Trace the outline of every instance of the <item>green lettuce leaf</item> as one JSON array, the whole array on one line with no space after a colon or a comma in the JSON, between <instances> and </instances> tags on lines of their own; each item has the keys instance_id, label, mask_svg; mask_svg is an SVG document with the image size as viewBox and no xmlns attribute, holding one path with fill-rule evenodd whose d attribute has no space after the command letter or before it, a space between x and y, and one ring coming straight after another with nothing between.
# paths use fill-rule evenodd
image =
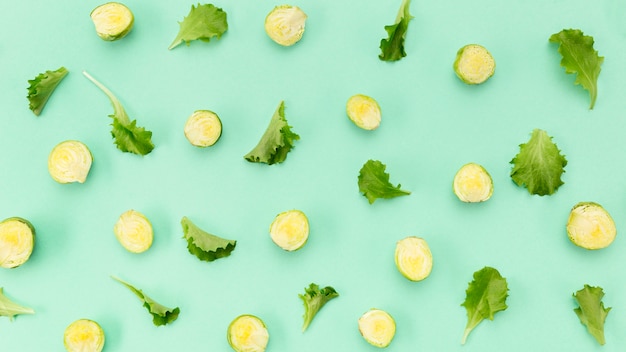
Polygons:
<instances>
[{"instance_id":1,"label":"green lettuce leaf","mask_svg":"<svg viewBox=\"0 0 626 352\"><path fill-rule=\"evenodd\" d=\"M181 224L183 229L184 237L188 243L188 248L189 252L197 257L201 260L210 262L220 258L229 256L236 246L236 241L224 239L201 230L186 217L182 217Z\"/></svg>"},{"instance_id":2,"label":"green lettuce leaf","mask_svg":"<svg viewBox=\"0 0 626 352\"><path fill-rule=\"evenodd\" d=\"M576 301L580 307L573 309L583 325L584 324L586 326L588 331L598 342L601 346L605 344L604 327L605 320L611 308L605 308L602 299L604 295L602 287L592 287L585 284L583 289L580 290L573 294Z\"/></svg>"},{"instance_id":3,"label":"green lettuce leaf","mask_svg":"<svg viewBox=\"0 0 626 352\"><path fill-rule=\"evenodd\" d=\"M170 50L178 46L184 41L187 46L194 40L199 40L207 42L214 37L220 38L224 32L228 29L227 18L227 14L220 8L218 8L211 4L198 4L197 7L192 6L188 16L184 18L182 22L179 22L180 26L179 32L174 40L169 47Z\"/></svg>"},{"instance_id":4,"label":"green lettuce leaf","mask_svg":"<svg viewBox=\"0 0 626 352\"><path fill-rule=\"evenodd\" d=\"M62 80L69 72L65 67L61 67L53 72L49 70L39 74L33 79L28 81L29 84L27 97L29 101L29 109L37 116L39 116L48 100L56 88Z\"/></svg>"},{"instance_id":5,"label":"green lettuce leaf","mask_svg":"<svg viewBox=\"0 0 626 352\"><path fill-rule=\"evenodd\" d=\"M280 163L286 160L287 155L292 148L294 141L300 139L299 135L291 131L291 127L288 124L284 114L284 102L281 101L259 143L247 154L244 157L247 161L271 164Z\"/></svg>"},{"instance_id":6,"label":"green lettuce leaf","mask_svg":"<svg viewBox=\"0 0 626 352\"><path fill-rule=\"evenodd\" d=\"M380 60L387 61L396 61L401 59L407 55L404 48L404 43L410 20L414 17L409 14L410 0L403 0L394 24L390 25L384 27L388 34L388 39L382 39L380 45L381 53L379 56Z\"/></svg>"},{"instance_id":7,"label":"green lettuce leaf","mask_svg":"<svg viewBox=\"0 0 626 352\"><path fill-rule=\"evenodd\" d=\"M304 322L302 329L303 333L306 330L317 313L327 302L339 296L339 295L333 287L328 286L321 289L317 284L311 283L308 288L305 288L305 294L299 294L299 296L303 301L305 312L303 316Z\"/></svg>"},{"instance_id":8,"label":"green lettuce leaf","mask_svg":"<svg viewBox=\"0 0 626 352\"><path fill-rule=\"evenodd\" d=\"M111 133L114 139L117 148L124 152L128 152L143 156L148 154L154 149L154 145L151 140L152 132L146 130L142 127L138 127L135 120L131 121L121 103L113 94L112 92L86 72L84 70L83 74L107 95L114 109L114 114L109 115L113 120Z\"/></svg>"},{"instance_id":9,"label":"green lettuce leaf","mask_svg":"<svg viewBox=\"0 0 626 352\"><path fill-rule=\"evenodd\" d=\"M178 318L180 311L179 307L173 308L169 308L162 305L158 303L145 294L140 290L136 288L130 284L116 277L112 276L112 278L125 286L133 292L143 303L143 305L153 317L153 324L156 326L160 326L168 324L174 322Z\"/></svg>"},{"instance_id":10,"label":"green lettuce leaf","mask_svg":"<svg viewBox=\"0 0 626 352\"><path fill-rule=\"evenodd\" d=\"M539 129L534 129L530 139L527 143L520 145L520 151L510 162L513 166L510 176L519 187L525 185L530 194L534 194L542 196L552 194L563 184L561 177L564 171L567 161L546 131Z\"/></svg>"},{"instance_id":11,"label":"green lettuce leaf","mask_svg":"<svg viewBox=\"0 0 626 352\"><path fill-rule=\"evenodd\" d=\"M468 319L462 340L462 344L465 344L467 338L472 330L482 321L486 318L493 320L495 313L507 309L506 301L508 289L506 279L502 277L496 269L489 267L485 267L473 274L473 281L469 285L466 291L466 300L460 305L466 307Z\"/></svg>"},{"instance_id":12,"label":"green lettuce leaf","mask_svg":"<svg viewBox=\"0 0 626 352\"><path fill-rule=\"evenodd\" d=\"M565 29L560 32L553 34L549 39L550 42L559 44L558 52L563 56L560 64L564 67L567 74L576 74L576 78L574 84L579 84L589 92L591 102L589 108L593 110L597 96L597 80L601 69L600 67L604 60L593 47L594 41L593 37L584 35L582 31L577 29Z\"/></svg>"},{"instance_id":13,"label":"green lettuce leaf","mask_svg":"<svg viewBox=\"0 0 626 352\"><path fill-rule=\"evenodd\" d=\"M0 287L0 316L5 316L9 318L9 320L13 320L16 315L25 314L35 314L34 310L30 308L22 306L12 301L3 294L3 288Z\"/></svg>"},{"instance_id":14,"label":"green lettuce leaf","mask_svg":"<svg viewBox=\"0 0 626 352\"><path fill-rule=\"evenodd\" d=\"M361 169L358 178L358 183L359 189L368 200L370 204L374 203L377 198L384 198L388 199L400 196L409 195L411 192L401 189L401 185L393 186L389 181L389 174L385 173L386 165L376 160L368 160Z\"/></svg>"}]
</instances>

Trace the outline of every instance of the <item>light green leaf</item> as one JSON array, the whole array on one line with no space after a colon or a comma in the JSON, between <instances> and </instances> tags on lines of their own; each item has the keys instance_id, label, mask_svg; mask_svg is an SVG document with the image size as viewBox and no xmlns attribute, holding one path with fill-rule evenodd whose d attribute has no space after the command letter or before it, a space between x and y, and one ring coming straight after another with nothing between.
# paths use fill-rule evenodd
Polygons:
<instances>
[{"instance_id":1,"label":"light green leaf","mask_svg":"<svg viewBox=\"0 0 626 352\"><path fill-rule=\"evenodd\" d=\"M9 320L13 320L16 315L25 314L35 314L34 310L30 308L22 306L12 301L3 294L3 288L0 287L0 316L5 316L9 318Z\"/></svg>"},{"instance_id":2,"label":"light green leaf","mask_svg":"<svg viewBox=\"0 0 626 352\"><path fill-rule=\"evenodd\" d=\"M542 196L553 194L563 183L560 176L564 173L564 168L567 164L567 161L546 131L539 129L534 129L530 139L527 143L520 145L520 151L510 162L513 166L510 176L518 186L526 186L530 194L534 194Z\"/></svg>"},{"instance_id":3,"label":"light green leaf","mask_svg":"<svg viewBox=\"0 0 626 352\"><path fill-rule=\"evenodd\" d=\"M184 237L188 243L188 248L189 252L197 257L201 260L210 262L220 258L229 256L235 248L236 244L236 240L228 240L208 233L199 228L190 220L186 217L182 217L181 224L183 229Z\"/></svg>"},{"instance_id":4,"label":"light green leaf","mask_svg":"<svg viewBox=\"0 0 626 352\"><path fill-rule=\"evenodd\" d=\"M384 61L396 61L401 59L407 55L404 48L404 43L410 20L414 17L409 12L410 0L403 0L396 19L395 23L384 27L388 34L388 39L382 39L380 45L381 53L378 57Z\"/></svg>"},{"instance_id":5,"label":"light green leaf","mask_svg":"<svg viewBox=\"0 0 626 352\"><path fill-rule=\"evenodd\" d=\"M576 301L580 307L573 309L583 325L584 324L586 326L588 331L598 342L601 346L605 344L604 327L605 320L611 308L605 308L602 299L604 295L602 287L592 287L585 284L583 289L580 290L573 294Z\"/></svg>"},{"instance_id":6,"label":"light green leaf","mask_svg":"<svg viewBox=\"0 0 626 352\"><path fill-rule=\"evenodd\" d=\"M199 40L208 42L211 38L216 37L219 39L228 28L227 19L227 14L220 8L218 8L211 4L198 4L196 8L193 4L190 11L180 24L180 29L178 34L168 49L172 49L184 42L188 45L192 40Z\"/></svg>"},{"instance_id":7,"label":"light green leaf","mask_svg":"<svg viewBox=\"0 0 626 352\"><path fill-rule=\"evenodd\" d=\"M46 71L38 75L33 79L28 81L29 84L27 97L29 101L29 109L37 116L39 116L48 100L56 88L62 80L69 72L65 67L61 67L54 71Z\"/></svg>"},{"instance_id":8,"label":"light green leaf","mask_svg":"<svg viewBox=\"0 0 626 352\"><path fill-rule=\"evenodd\" d=\"M506 279L502 277L496 269L489 267L485 267L473 274L473 281L469 283L466 293L466 300L460 305L466 307L468 319L462 340L462 344L465 344L467 338L472 330L481 322L486 319L494 320L494 314L507 308L506 301L508 289Z\"/></svg>"},{"instance_id":9,"label":"light green leaf","mask_svg":"<svg viewBox=\"0 0 626 352\"><path fill-rule=\"evenodd\" d=\"M368 160L361 169L358 178L359 189L368 200L370 204L374 203L377 198L392 198L400 196L408 195L412 192L406 191L401 189L401 185L393 186L389 181L389 174L385 173L386 165L376 160Z\"/></svg>"},{"instance_id":10,"label":"light green leaf","mask_svg":"<svg viewBox=\"0 0 626 352\"><path fill-rule=\"evenodd\" d=\"M565 29L560 32L553 34L549 39L550 42L559 44L558 52L562 55L561 65L565 68L566 73L571 74L577 74L574 84L579 84L585 89L589 91L590 99L590 109L593 109L597 96L597 81L604 58L598 55L598 51L593 48L594 40L592 36L585 36L581 30L575 29Z\"/></svg>"},{"instance_id":11,"label":"light green leaf","mask_svg":"<svg viewBox=\"0 0 626 352\"><path fill-rule=\"evenodd\" d=\"M299 296L303 301L305 312L303 316L304 322L302 329L303 333L308 327L319 310L329 301L339 296L339 295L333 287L328 286L321 289L317 284L311 283L308 288L305 288L305 294L299 294Z\"/></svg>"},{"instance_id":12,"label":"light green leaf","mask_svg":"<svg viewBox=\"0 0 626 352\"><path fill-rule=\"evenodd\" d=\"M130 290L143 302L143 306L149 311L153 318L153 325L158 326L165 325L174 322L178 318L180 311L179 307L173 308L169 308L162 305L158 303L145 294L140 290L136 288L132 285L116 277L112 276L112 278L125 286Z\"/></svg>"},{"instance_id":13,"label":"light green leaf","mask_svg":"<svg viewBox=\"0 0 626 352\"><path fill-rule=\"evenodd\" d=\"M260 141L249 153L243 157L250 162L266 163L269 165L276 163L281 163L285 161L288 153L293 147L294 141L300 139L299 135L291 131L291 127L288 124L284 114L284 102L281 101Z\"/></svg>"}]
</instances>

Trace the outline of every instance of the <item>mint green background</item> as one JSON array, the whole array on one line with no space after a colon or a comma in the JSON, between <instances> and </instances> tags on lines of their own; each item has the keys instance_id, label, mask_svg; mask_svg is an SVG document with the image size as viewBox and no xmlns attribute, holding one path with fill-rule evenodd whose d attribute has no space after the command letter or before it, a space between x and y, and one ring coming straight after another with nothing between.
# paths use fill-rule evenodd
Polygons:
<instances>
[{"instance_id":1,"label":"mint green background","mask_svg":"<svg viewBox=\"0 0 626 352\"><path fill-rule=\"evenodd\" d=\"M35 310L37 314L0 319L1 351L63 351L62 332L74 319L87 318L98 321L106 332L106 351L229 351L225 328L239 314L255 314L266 322L271 336L268 351L375 351L358 334L356 319L371 307L386 309L397 321L397 333L388 351L623 351L626 347L626 244L621 236L626 212L626 104L624 85L626 78L626 5L616 0L414 1L406 46L408 56L396 63L380 62L378 45L397 13L400 0L292 1L309 15L303 40L288 49L271 42L263 30L264 17L277 3L264 0L213 3L228 13L229 31L220 39L167 50L192 2L125 0L135 15L135 28L119 42L104 42L97 37L88 13L101 2L89 0L28 1L1 3L0 21L3 25L0 44L0 218L19 216L29 219L37 229L37 244L30 261L15 270L0 270L0 284L8 297ZM535 127L546 130L568 159L563 186L553 196L533 196L510 181L510 161ZM560 56L547 38L564 28L578 28L595 38L595 47L604 58L595 110L588 110L589 96L559 64ZM465 346L459 345L467 316L462 304L472 273L487 265L497 268L509 283L508 309L476 327ZM568 240L564 228L571 207L579 201L598 201L613 215L619 234L612 246L598 251L581 250ZM144 158L116 150L110 135L110 102L80 71L86 70L117 94L131 117L153 132L154 151ZM287 120L301 137L283 165L247 163L242 156L255 146L280 100L285 100ZM91 148L95 161L85 184L58 185L47 173L47 156L55 144L68 139L81 140ZM572 294L587 284L604 287L606 306L613 307L606 321L606 346L600 347L575 317ZM420 283L409 282L398 273L392 260L396 241L409 235L426 238L435 257L432 275ZM451 67L457 50L468 43L480 43L490 50L498 63L495 75L482 86L467 86L457 80ZM209 264L188 254L179 221L184 215L215 235L239 240L231 256ZM126 253L111 232L118 215L130 208L141 211L152 221L156 233L152 249L140 255ZM462 204L450 190L454 173L466 162L479 162L491 173L496 187L492 199L482 204ZM307 245L298 252L284 252L269 239L268 228L276 213L297 208L309 216L312 231ZM368 158L384 162L393 182L412 192L410 196L368 203L357 189L357 172ZM224 132L217 145L207 149L192 148L182 133L186 118L197 109L211 109L221 116ZM70 71L38 118L31 114L26 97L27 80L63 65ZM345 101L356 92L377 98L384 114L380 129L370 132L358 129L345 117ZM341 295L322 309L306 332L301 333L303 307L298 296L310 282L333 286ZM138 299L109 275L127 280L164 305L181 307L180 318L171 325L156 328Z\"/></svg>"}]
</instances>

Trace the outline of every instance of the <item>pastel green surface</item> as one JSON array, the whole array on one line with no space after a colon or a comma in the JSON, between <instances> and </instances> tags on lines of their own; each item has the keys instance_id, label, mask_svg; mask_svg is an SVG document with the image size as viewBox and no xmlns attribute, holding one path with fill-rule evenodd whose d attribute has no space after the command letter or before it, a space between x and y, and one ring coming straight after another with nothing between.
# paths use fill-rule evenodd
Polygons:
<instances>
[{"instance_id":1,"label":"pastel green surface","mask_svg":"<svg viewBox=\"0 0 626 352\"><path fill-rule=\"evenodd\" d=\"M222 38L166 50L193 2L125 0L136 17L132 33L117 42L103 42L94 32L89 14L101 1L29 0L1 5L0 20L6 30L0 48L0 146L0 218L19 216L31 221L38 235L33 255L21 268L0 271L0 283L8 297L32 307L36 314L0 319L1 349L9 351L61 350L64 327L81 317L99 322L106 334L105 351L227 351L226 329L234 317L250 313L263 319L271 336L267 351L375 351L358 334L357 319L373 306L393 314L398 331L387 351L623 351L626 347L626 314L625 241L620 237L626 214L625 194L626 106L623 85L626 80L626 11L621 1L572 0L412 2L405 58L392 64L378 60L380 39L387 37L383 26L393 23L400 1L294 1L308 16L304 38L291 48L277 46L263 31L264 16L278 3L252 0L213 3L228 13L229 28ZM536 127L547 130L568 160L562 186L553 196L532 196L510 180L511 161ZM596 104L590 112L588 95L559 64L561 58L547 38L565 28L578 28L595 38L595 47L604 58ZM509 283L508 309L474 329L465 346L459 345L467 317L461 304L473 272L485 266L496 267ZM614 219L619 233L611 246L595 252L578 248L568 240L565 227L570 208L581 200L601 203ZM154 151L145 157L119 152L110 136L111 106L107 98L81 74L85 69L115 93L132 119L153 132ZM271 165L247 163L242 156L256 145L279 101L284 100L286 120L301 137L283 164ZM57 184L47 175L47 156L54 145L68 139L84 141L93 153L94 163L85 184ZM605 307L613 307L605 323L606 346L600 347L575 316L572 294L586 284L603 287ZM435 262L431 275L422 282L410 282L397 272L394 263L395 242L409 235L427 239ZM467 86L457 79L451 66L458 48L471 42L487 46L497 62L496 74L481 86ZM233 255L207 264L188 253L179 222L183 216L191 217L198 226L221 237L238 240ZM266 230L278 212L298 207L308 215L312 231L306 246L298 252L285 252L273 244ZM111 231L120 212L138 208L153 222L154 245L144 254L131 254L120 247ZM471 161L483 165L494 178L494 194L489 201L475 205L459 202L449 187L459 166ZM358 169L370 158L386 163L391 182L411 191L411 196L381 200L371 205L357 190ZM200 109L215 111L223 122L223 136L211 149L196 149L185 140L183 127L190 112ZM70 71L38 118L28 109L27 80L63 65ZM358 130L345 116L345 100L357 93L375 96L383 112L383 123L375 132ZM180 318L172 324L158 329L138 300L110 278L110 274L126 278L163 305L180 307ZM311 282L334 287L341 297L320 311L306 333L301 332L303 308L298 295Z\"/></svg>"}]
</instances>

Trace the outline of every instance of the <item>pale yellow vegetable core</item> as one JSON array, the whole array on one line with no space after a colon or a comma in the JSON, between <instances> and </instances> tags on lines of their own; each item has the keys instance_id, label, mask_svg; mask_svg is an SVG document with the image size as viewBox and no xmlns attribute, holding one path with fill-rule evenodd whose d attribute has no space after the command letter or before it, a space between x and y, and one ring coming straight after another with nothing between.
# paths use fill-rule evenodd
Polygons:
<instances>
[{"instance_id":1,"label":"pale yellow vegetable core","mask_svg":"<svg viewBox=\"0 0 626 352\"><path fill-rule=\"evenodd\" d=\"M7 268L14 268L23 264L30 258L34 247L35 237L34 229L28 221L20 218L10 218L0 222L0 267Z\"/></svg>"},{"instance_id":2,"label":"pale yellow vegetable core","mask_svg":"<svg viewBox=\"0 0 626 352\"><path fill-rule=\"evenodd\" d=\"M114 234L122 246L129 251L135 253L140 253L145 251L151 247L153 240L153 229L151 224L147 218L140 212L133 210L128 210L121 215L114 226Z\"/></svg>"},{"instance_id":3,"label":"pale yellow vegetable core","mask_svg":"<svg viewBox=\"0 0 626 352\"><path fill-rule=\"evenodd\" d=\"M222 132L222 125L218 115L211 111L205 110L197 110L188 119L184 128L184 133L189 142L193 145L199 147L208 147L214 145L220 137Z\"/></svg>"},{"instance_id":4,"label":"pale yellow vegetable core","mask_svg":"<svg viewBox=\"0 0 626 352\"><path fill-rule=\"evenodd\" d=\"M610 215L603 207L596 203L590 202L581 202L574 206L570 213L566 228L568 236L573 243L583 248L590 249L601 249L609 246L614 240L616 236L616 227L614 222Z\"/></svg>"},{"instance_id":5,"label":"pale yellow vegetable core","mask_svg":"<svg viewBox=\"0 0 626 352\"><path fill-rule=\"evenodd\" d=\"M358 327L361 334L367 342L374 346L382 348L388 347L395 335L396 327L394 319L385 311L378 309L371 309L360 317L358 321Z\"/></svg>"},{"instance_id":6,"label":"pale yellow vegetable core","mask_svg":"<svg viewBox=\"0 0 626 352\"><path fill-rule=\"evenodd\" d=\"M48 159L48 169L51 176L54 180L60 183L74 183L72 182L84 183L90 170L93 161L91 152L86 145L78 141L71 140L62 142L53 148Z\"/></svg>"},{"instance_id":7,"label":"pale yellow vegetable core","mask_svg":"<svg viewBox=\"0 0 626 352\"><path fill-rule=\"evenodd\" d=\"M65 347L68 352L99 352L103 349L105 341L104 331L102 329L99 324L91 320L85 319L80 319L70 324L66 329L64 335L64 343Z\"/></svg>"},{"instance_id":8,"label":"pale yellow vegetable core","mask_svg":"<svg viewBox=\"0 0 626 352\"><path fill-rule=\"evenodd\" d=\"M270 235L273 242L281 248L288 251L293 251L301 248L307 241L309 234L309 224L306 216L301 210L290 210L277 215L270 227Z\"/></svg>"},{"instance_id":9,"label":"pale yellow vegetable core","mask_svg":"<svg viewBox=\"0 0 626 352\"><path fill-rule=\"evenodd\" d=\"M421 281L430 275L433 264L432 254L426 241L422 238L411 236L398 241L396 245L395 258L396 265L401 274L411 281Z\"/></svg>"},{"instance_id":10,"label":"pale yellow vegetable core","mask_svg":"<svg viewBox=\"0 0 626 352\"><path fill-rule=\"evenodd\" d=\"M454 177L453 188L455 194L462 202L482 202L488 200L491 196L493 192L493 182L489 173L480 165L473 163L468 163L460 168Z\"/></svg>"},{"instance_id":11,"label":"pale yellow vegetable core","mask_svg":"<svg viewBox=\"0 0 626 352\"><path fill-rule=\"evenodd\" d=\"M366 130L373 130L379 127L381 120L381 110L376 100L368 96L360 94L358 94L349 98L346 105L346 112L351 121L357 126Z\"/></svg>"},{"instance_id":12,"label":"pale yellow vegetable core","mask_svg":"<svg viewBox=\"0 0 626 352\"><path fill-rule=\"evenodd\" d=\"M235 352L264 352L269 340L269 334L265 325L262 320L255 316L251 315L243 315L234 319L231 323L228 329L227 338L229 344Z\"/></svg>"},{"instance_id":13,"label":"pale yellow vegetable core","mask_svg":"<svg viewBox=\"0 0 626 352\"><path fill-rule=\"evenodd\" d=\"M453 66L458 77L464 82L468 84L479 84L484 82L494 74L495 70L495 61L489 51L481 45L475 44L471 44L463 47L457 52L457 56Z\"/></svg>"},{"instance_id":14,"label":"pale yellow vegetable core","mask_svg":"<svg viewBox=\"0 0 626 352\"><path fill-rule=\"evenodd\" d=\"M305 24L307 16L299 7L288 5L281 5L275 7L267 16L265 20L265 31L270 38L277 43L284 46L290 46L296 43L302 38L305 28Z\"/></svg>"},{"instance_id":15,"label":"pale yellow vegetable core","mask_svg":"<svg viewBox=\"0 0 626 352\"><path fill-rule=\"evenodd\" d=\"M134 17L130 9L121 3L113 2L109 2L95 8L90 15L95 27L96 32L101 39L108 41L112 41L120 39L127 35L132 28L134 21Z\"/></svg>"}]
</instances>

